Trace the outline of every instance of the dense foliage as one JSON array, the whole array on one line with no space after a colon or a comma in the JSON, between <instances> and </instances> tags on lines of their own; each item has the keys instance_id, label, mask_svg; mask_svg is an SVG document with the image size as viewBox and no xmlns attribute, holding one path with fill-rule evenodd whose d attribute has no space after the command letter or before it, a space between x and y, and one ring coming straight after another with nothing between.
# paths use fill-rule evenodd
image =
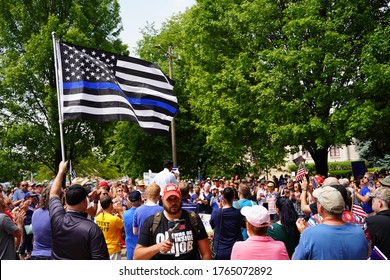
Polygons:
<instances>
[{"instance_id":1,"label":"dense foliage","mask_svg":"<svg viewBox=\"0 0 390 280\"><path fill-rule=\"evenodd\" d=\"M159 65L168 74L167 46L172 46L173 75L180 110L176 118L176 138L178 165L184 177L195 177L199 170L202 176L245 174L272 168L284 163L286 152L296 152L301 146L310 153L315 162L316 173L328 174L327 154L330 146L350 144L354 139L371 144L364 158L375 158L376 163L390 153L388 137L389 126L390 52L390 0L251 0L199 0L192 8L169 19L160 30L147 25L137 49L140 57ZM45 165L54 171L60 159L58 151L59 145L58 116L52 53L51 31L57 31L57 36L73 43L125 54L126 48L118 38L121 27L117 0L85 1L79 0L55 1L15 1L12 5L5 0L0 0L0 104L3 109L0 113L1 180L22 175L21 170L38 170L37 165ZM171 156L170 137L154 137L145 134L133 123L64 122L67 158L73 159L82 175L95 172L87 166L97 166L96 172L103 176L127 176L138 177L148 170L159 171L163 160Z\"/></svg>"}]
</instances>

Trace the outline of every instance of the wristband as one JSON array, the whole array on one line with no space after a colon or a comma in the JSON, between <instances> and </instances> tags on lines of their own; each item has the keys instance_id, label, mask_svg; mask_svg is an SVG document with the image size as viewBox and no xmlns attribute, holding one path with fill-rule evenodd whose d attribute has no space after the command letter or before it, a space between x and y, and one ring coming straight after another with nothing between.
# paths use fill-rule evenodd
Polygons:
<instances>
[{"instance_id":1,"label":"wristband","mask_svg":"<svg viewBox=\"0 0 390 280\"><path fill-rule=\"evenodd\" d=\"M302 189L302 191L307 191L307 189Z\"/></svg>"}]
</instances>

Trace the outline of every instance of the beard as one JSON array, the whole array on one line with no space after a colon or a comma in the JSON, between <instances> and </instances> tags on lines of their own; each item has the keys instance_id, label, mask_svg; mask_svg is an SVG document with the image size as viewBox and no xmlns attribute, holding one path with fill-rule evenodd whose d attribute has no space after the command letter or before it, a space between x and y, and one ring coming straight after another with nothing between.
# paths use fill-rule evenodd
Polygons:
<instances>
[{"instance_id":1,"label":"beard","mask_svg":"<svg viewBox=\"0 0 390 280\"><path fill-rule=\"evenodd\" d=\"M176 204L177 203L173 203L168 206L167 203L163 203L163 207L166 212L172 215L178 214L181 210L182 206L182 202L180 199L180 203Z\"/></svg>"}]
</instances>

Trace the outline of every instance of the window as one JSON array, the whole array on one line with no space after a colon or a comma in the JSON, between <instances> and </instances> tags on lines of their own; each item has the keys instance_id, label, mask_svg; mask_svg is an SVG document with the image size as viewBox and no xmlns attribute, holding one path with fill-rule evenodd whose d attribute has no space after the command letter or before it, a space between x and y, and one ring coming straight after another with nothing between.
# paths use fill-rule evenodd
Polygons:
<instances>
[{"instance_id":1,"label":"window","mask_svg":"<svg viewBox=\"0 0 390 280\"><path fill-rule=\"evenodd\" d=\"M305 153L305 157L306 159L311 158L311 155L309 151L307 150L305 150L304 155Z\"/></svg>"},{"instance_id":2,"label":"window","mask_svg":"<svg viewBox=\"0 0 390 280\"><path fill-rule=\"evenodd\" d=\"M332 146L331 145L330 150L329 152L331 157L340 156L340 148L337 146Z\"/></svg>"}]
</instances>

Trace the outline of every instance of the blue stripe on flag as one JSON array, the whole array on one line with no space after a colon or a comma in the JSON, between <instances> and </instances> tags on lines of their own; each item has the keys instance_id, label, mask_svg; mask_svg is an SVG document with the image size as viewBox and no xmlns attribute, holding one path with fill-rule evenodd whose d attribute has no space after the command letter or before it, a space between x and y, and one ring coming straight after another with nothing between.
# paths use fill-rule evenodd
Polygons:
<instances>
[{"instance_id":1,"label":"blue stripe on flag","mask_svg":"<svg viewBox=\"0 0 390 280\"><path fill-rule=\"evenodd\" d=\"M136 105L152 106L156 106L164 109L167 110L173 114L176 114L177 110L177 108L169 105L169 104L162 102L154 100L148 99L131 98L127 97L127 99L131 104Z\"/></svg>"},{"instance_id":2,"label":"blue stripe on flag","mask_svg":"<svg viewBox=\"0 0 390 280\"><path fill-rule=\"evenodd\" d=\"M116 90L122 92L122 91L118 85L113 83L107 82L94 82L82 81L79 81L75 82L64 82L63 84L63 88L66 89L84 88L97 89L109 89Z\"/></svg>"}]
</instances>

